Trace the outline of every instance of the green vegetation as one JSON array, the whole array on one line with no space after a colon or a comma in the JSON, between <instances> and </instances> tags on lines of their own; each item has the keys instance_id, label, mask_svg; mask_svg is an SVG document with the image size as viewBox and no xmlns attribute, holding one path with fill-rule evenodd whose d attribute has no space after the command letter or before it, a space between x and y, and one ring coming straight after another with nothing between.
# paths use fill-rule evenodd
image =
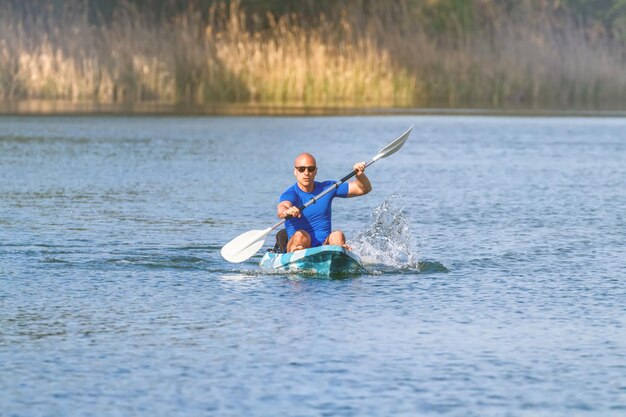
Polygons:
<instances>
[{"instance_id":1,"label":"green vegetation","mask_svg":"<svg viewBox=\"0 0 626 417\"><path fill-rule=\"evenodd\" d=\"M321 106L362 105L388 106L551 107L623 107L626 102L626 0L353 0L341 2L322 0L261 1L173 0L86 0L82 1L0 0L0 96L7 100L40 98L107 103L132 102L195 103L251 102L271 105L300 104Z\"/></svg>"}]
</instances>

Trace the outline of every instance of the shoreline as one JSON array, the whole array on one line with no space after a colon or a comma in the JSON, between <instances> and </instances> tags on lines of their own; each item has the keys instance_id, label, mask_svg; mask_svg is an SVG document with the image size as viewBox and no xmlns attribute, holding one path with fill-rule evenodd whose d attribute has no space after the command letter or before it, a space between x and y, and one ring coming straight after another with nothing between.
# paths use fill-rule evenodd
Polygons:
<instances>
[{"instance_id":1,"label":"shoreline","mask_svg":"<svg viewBox=\"0 0 626 417\"><path fill-rule=\"evenodd\" d=\"M194 105L163 103L137 103L107 104L91 102L72 102L60 100L26 100L22 101L0 102L0 116L167 116L350 116L385 115L394 116L405 115L428 116L447 115L468 116L571 117L626 117L626 109L609 108L591 109L586 108L572 109L509 107L501 108L475 107L395 107L373 106L313 106L292 104L278 105L251 103L226 103L203 105Z\"/></svg>"}]
</instances>

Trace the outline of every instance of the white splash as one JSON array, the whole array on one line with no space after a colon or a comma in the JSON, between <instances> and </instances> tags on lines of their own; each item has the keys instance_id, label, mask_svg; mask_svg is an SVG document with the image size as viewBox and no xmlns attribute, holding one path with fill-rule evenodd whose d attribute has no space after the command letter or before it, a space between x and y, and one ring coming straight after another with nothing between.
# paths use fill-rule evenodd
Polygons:
<instances>
[{"instance_id":1,"label":"white splash","mask_svg":"<svg viewBox=\"0 0 626 417\"><path fill-rule=\"evenodd\" d=\"M366 264L380 264L395 268L418 268L418 255L414 252L412 239L409 226L409 221L403 207L397 208L398 195L392 195L372 211L370 222L366 229L358 233L348 243Z\"/></svg>"}]
</instances>

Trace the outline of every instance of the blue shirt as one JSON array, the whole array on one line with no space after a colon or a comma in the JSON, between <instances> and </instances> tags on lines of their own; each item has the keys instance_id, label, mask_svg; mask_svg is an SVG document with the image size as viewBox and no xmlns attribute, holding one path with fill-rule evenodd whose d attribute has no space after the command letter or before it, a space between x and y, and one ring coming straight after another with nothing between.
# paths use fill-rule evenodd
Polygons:
<instances>
[{"instance_id":1,"label":"blue shirt","mask_svg":"<svg viewBox=\"0 0 626 417\"><path fill-rule=\"evenodd\" d=\"M332 219L332 201L335 197L346 198L347 196L349 187L347 182L345 182L303 210L300 218L294 217L286 220L285 225L289 240L297 230L304 230L310 234L312 247L323 245L323 243L330 234L332 230L331 217ZM322 182L314 182L314 189L312 193L308 193L302 190L298 187L297 183L290 187L282 193L279 199L279 203L285 201L290 201L293 206L301 207L315 196L325 190L334 185L337 181L326 181Z\"/></svg>"}]
</instances>

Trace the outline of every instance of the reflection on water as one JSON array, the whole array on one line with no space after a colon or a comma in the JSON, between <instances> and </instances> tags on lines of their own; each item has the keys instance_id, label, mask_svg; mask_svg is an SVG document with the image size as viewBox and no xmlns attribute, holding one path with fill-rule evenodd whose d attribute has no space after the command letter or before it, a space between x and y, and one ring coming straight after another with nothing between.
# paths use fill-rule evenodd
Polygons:
<instances>
[{"instance_id":1,"label":"reflection on water","mask_svg":"<svg viewBox=\"0 0 626 417\"><path fill-rule=\"evenodd\" d=\"M199 105L193 104L158 102L99 103L91 101L79 102L64 100L33 100L0 101L0 114L23 115L61 115L65 114L102 115L186 115L281 116L386 115L464 115L559 116L598 117L626 117L626 111L614 107L553 109L530 108L519 106L513 106L493 108L405 107L379 107L346 105L328 106L313 106L302 103L292 103L283 105L252 103L220 103Z\"/></svg>"},{"instance_id":2,"label":"reflection on water","mask_svg":"<svg viewBox=\"0 0 626 417\"><path fill-rule=\"evenodd\" d=\"M276 115L284 116L295 115L334 115L367 114L388 114L407 110L376 107L356 107L339 105L335 107L329 106L320 107L301 104L279 105L247 103L225 103L200 105L144 102L138 103L120 103L112 104L92 102L77 102L58 100L27 100L23 101L0 101L0 114L39 115L70 114L92 114L96 115L109 114L127 115L131 114L142 115L156 114L167 115ZM422 112L418 108L415 112Z\"/></svg>"}]
</instances>

